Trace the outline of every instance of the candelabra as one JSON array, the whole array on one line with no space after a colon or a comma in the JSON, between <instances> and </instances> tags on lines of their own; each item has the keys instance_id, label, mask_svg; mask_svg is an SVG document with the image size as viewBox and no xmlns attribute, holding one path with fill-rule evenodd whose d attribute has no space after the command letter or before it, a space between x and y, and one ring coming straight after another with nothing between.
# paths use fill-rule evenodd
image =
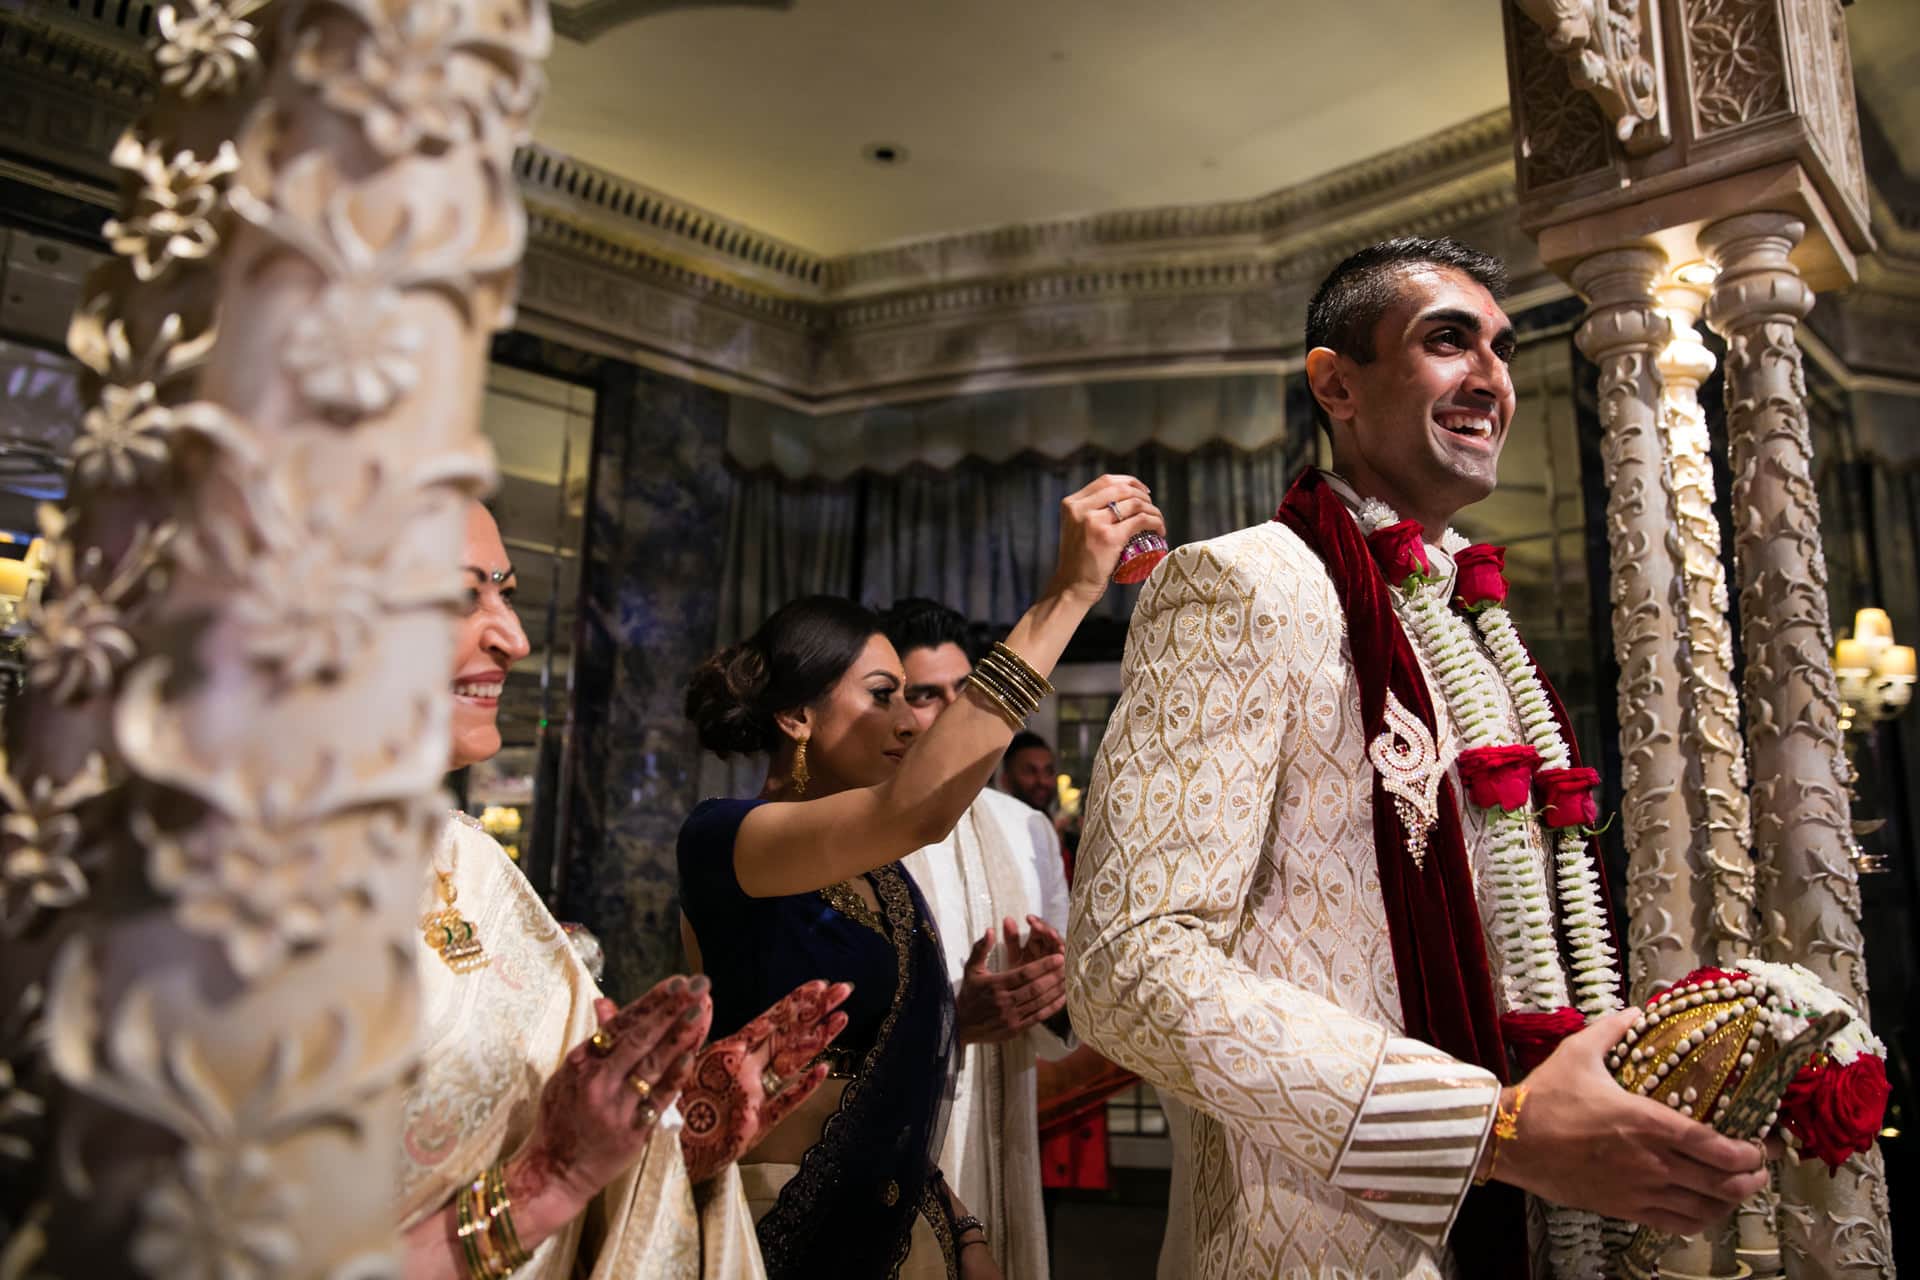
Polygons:
<instances>
[{"instance_id":1,"label":"candelabra","mask_svg":"<svg viewBox=\"0 0 1920 1280\"><path fill-rule=\"evenodd\" d=\"M1916 653L1914 647L1895 644L1890 620L1885 610L1869 607L1857 611L1852 636L1836 642L1834 668L1842 704L1842 729L1849 734L1846 745L1850 781L1857 781L1858 773L1854 758L1856 737L1870 732L1873 726L1901 715L1910 704L1916 679ZM1859 846L1857 836L1874 833L1884 825L1884 819L1854 822L1853 858L1859 873L1867 874L1887 871L1889 861L1884 854L1869 854Z\"/></svg>"},{"instance_id":2,"label":"candelabra","mask_svg":"<svg viewBox=\"0 0 1920 1280\"><path fill-rule=\"evenodd\" d=\"M23 560L0 556L0 716L23 685L25 673L25 648L28 629L27 615L37 602L46 578L44 562L46 544L35 538Z\"/></svg>"}]
</instances>

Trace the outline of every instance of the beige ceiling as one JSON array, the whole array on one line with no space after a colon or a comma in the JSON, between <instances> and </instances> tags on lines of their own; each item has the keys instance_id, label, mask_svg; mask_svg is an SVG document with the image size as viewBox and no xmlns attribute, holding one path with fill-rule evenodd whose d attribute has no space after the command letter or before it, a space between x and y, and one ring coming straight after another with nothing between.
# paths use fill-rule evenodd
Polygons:
<instances>
[{"instance_id":1,"label":"beige ceiling","mask_svg":"<svg viewBox=\"0 0 1920 1280\"><path fill-rule=\"evenodd\" d=\"M1354 0L1310 5L1294 0L960 0L800 0L787 12L723 7L678 10L619 27L587 45L557 40L539 139L590 162L817 252L834 254L925 235L1113 209L1255 197L1434 132L1505 103L1506 87L1499 5L1492 0ZM865 144L902 143L911 158L887 170L861 159Z\"/></svg>"}]
</instances>

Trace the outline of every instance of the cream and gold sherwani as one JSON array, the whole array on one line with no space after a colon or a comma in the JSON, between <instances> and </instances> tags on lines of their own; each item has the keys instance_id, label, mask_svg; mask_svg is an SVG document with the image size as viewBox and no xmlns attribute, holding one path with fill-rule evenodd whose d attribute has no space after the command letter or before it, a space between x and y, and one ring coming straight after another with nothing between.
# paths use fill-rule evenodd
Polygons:
<instances>
[{"instance_id":1,"label":"cream and gold sherwani","mask_svg":"<svg viewBox=\"0 0 1920 1280\"><path fill-rule=\"evenodd\" d=\"M467 815L455 814L443 832L434 867L452 872L459 907L489 955L485 967L456 974L423 942L417 947L422 999L421 1065L404 1099L401 1222L406 1227L443 1208L458 1189L492 1162L514 1155L532 1128L540 1092L568 1051L591 1035L598 1025L592 1006L601 994L562 930L504 850ZM690 1185L680 1152L677 1116L669 1111L638 1161L604 1190L588 1213L540 1245L515 1280L763 1280L765 1275L737 1168L731 1164L700 1187ZM422 898L422 914L438 905L431 878Z\"/></svg>"},{"instance_id":2,"label":"cream and gold sherwani","mask_svg":"<svg viewBox=\"0 0 1920 1280\"><path fill-rule=\"evenodd\" d=\"M988 1224L990 1249L1009 1280L1046 1280L1048 1269L1046 1228L1042 1197L1037 1105L1037 1058L1058 1058L1075 1046L1038 1024L1008 1042L961 1046L939 1166L969 1212ZM1068 894L1058 836L1049 818L1012 796L988 789L980 794L945 840L909 855L903 863L923 893L938 928L956 995L971 947L989 928L999 935L1004 917L1012 917L1026 932L1025 916L1034 914L1058 929L1065 928ZM995 952L995 967L1005 964L1004 942Z\"/></svg>"},{"instance_id":3,"label":"cream and gold sherwani","mask_svg":"<svg viewBox=\"0 0 1920 1280\"><path fill-rule=\"evenodd\" d=\"M1444 1243L1489 1130L1499 1089L1491 1074L1405 1036L1371 818L1374 782L1341 607L1320 556L1289 528L1275 522L1178 549L1157 569L1138 602L1125 651L1124 688L1092 775L1068 938L1069 1007L1078 1034L1179 1101L1189 1182L1175 1193L1168 1238L1187 1253L1162 1272L1200 1277L1438 1277L1449 1270ZM1465 813L1461 831L1477 870L1488 850L1477 812ZM1461 745L1440 705L1436 751L1449 771ZM1485 685L1503 699L1505 687L1488 661ZM1451 560L1431 547L1436 568L1450 573Z\"/></svg>"}]
</instances>

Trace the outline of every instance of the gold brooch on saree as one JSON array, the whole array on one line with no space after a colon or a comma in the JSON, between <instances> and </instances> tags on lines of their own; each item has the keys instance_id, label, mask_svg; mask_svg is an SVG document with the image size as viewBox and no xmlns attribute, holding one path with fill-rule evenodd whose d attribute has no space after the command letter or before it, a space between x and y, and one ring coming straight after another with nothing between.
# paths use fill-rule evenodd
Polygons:
<instances>
[{"instance_id":1,"label":"gold brooch on saree","mask_svg":"<svg viewBox=\"0 0 1920 1280\"><path fill-rule=\"evenodd\" d=\"M485 966L490 960L477 936L476 925L456 908L457 891L454 884L454 871L457 866L457 843L450 834L444 845L452 852L447 869L443 870L436 864L434 868L441 907L423 916L421 922L424 940L453 972L461 975Z\"/></svg>"}]
</instances>

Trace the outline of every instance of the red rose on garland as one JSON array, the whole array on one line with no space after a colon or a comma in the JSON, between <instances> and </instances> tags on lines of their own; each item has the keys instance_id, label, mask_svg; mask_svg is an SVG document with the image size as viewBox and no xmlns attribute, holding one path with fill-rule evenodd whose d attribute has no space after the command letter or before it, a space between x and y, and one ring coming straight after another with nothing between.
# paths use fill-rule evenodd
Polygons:
<instances>
[{"instance_id":1,"label":"red rose on garland","mask_svg":"<svg viewBox=\"0 0 1920 1280\"><path fill-rule=\"evenodd\" d=\"M1488 544L1474 544L1460 551L1455 557L1457 573L1456 600L1467 612L1477 612L1494 605L1503 604L1508 594L1508 585L1504 575L1505 547Z\"/></svg>"},{"instance_id":2,"label":"red rose on garland","mask_svg":"<svg viewBox=\"0 0 1920 1280\"><path fill-rule=\"evenodd\" d=\"M1596 769L1583 768L1540 769L1535 776L1535 785L1539 789L1545 825L1554 829L1594 826L1599 818L1594 791L1600 781Z\"/></svg>"},{"instance_id":3,"label":"red rose on garland","mask_svg":"<svg viewBox=\"0 0 1920 1280\"><path fill-rule=\"evenodd\" d=\"M1414 579L1429 579L1433 576L1430 562L1426 553L1422 526L1414 520L1402 520L1397 523L1379 528L1367 536L1368 546L1388 583L1406 589Z\"/></svg>"},{"instance_id":4,"label":"red rose on garland","mask_svg":"<svg viewBox=\"0 0 1920 1280\"><path fill-rule=\"evenodd\" d=\"M1514 1011L1501 1015L1499 1022L1503 1040L1514 1060L1516 1071L1515 1080L1520 1079L1544 1062L1564 1039L1585 1027L1587 1020L1584 1014L1571 1006L1547 1012Z\"/></svg>"},{"instance_id":5,"label":"red rose on garland","mask_svg":"<svg viewBox=\"0 0 1920 1280\"><path fill-rule=\"evenodd\" d=\"M1513 744L1471 748L1461 751L1458 760L1459 770L1471 800L1476 806L1514 811L1525 808L1531 798L1534 776L1542 758L1532 745Z\"/></svg>"},{"instance_id":6,"label":"red rose on garland","mask_svg":"<svg viewBox=\"0 0 1920 1280\"><path fill-rule=\"evenodd\" d=\"M1795 1136L1804 1151L1819 1158L1835 1171L1854 1154L1868 1152L1879 1132L1891 1091L1882 1058L1863 1052L1845 1066L1823 1056L1808 1065L1791 1082L1780 1104L1780 1123Z\"/></svg>"}]
</instances>

